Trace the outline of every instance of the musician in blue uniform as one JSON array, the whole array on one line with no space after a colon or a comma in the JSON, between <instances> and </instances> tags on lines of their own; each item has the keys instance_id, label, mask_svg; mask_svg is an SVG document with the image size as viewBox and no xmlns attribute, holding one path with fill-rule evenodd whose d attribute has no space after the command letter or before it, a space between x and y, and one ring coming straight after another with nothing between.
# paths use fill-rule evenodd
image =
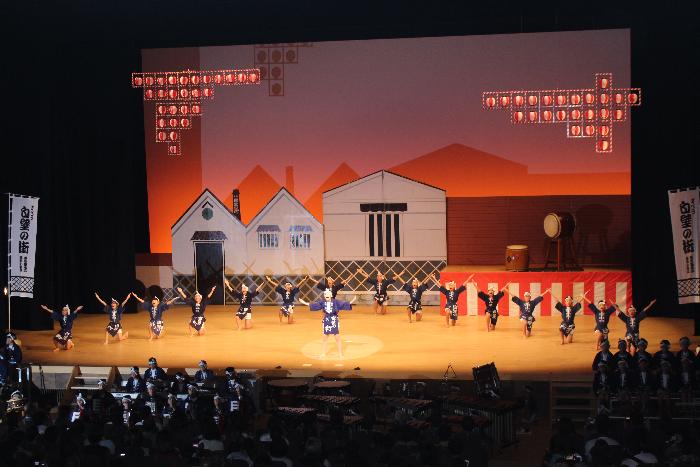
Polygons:
<instances>
[{"instance_id":1,"label":"musician in blue uniform","mask_svg":"<svg viewBox=\"0 0 700 467\"><path fill-rule=\"evenodd\" d=\"M341 279L336 280L329 276L321 280L311 280L315 282L315 287L321 291L330 290L332 294L332 298L335 299L339 290L343 289L346 286L345 282Z\"/></svg>"},{"instance_id":2,"label":"musician in blue uniform","mask_svg":"<svg viewBox=\"0 0 700 467\"><path fill-rule=\"evenodd\" d=\"M581 307L581 301L584 299L587 292L583 294L575 304L571 296L566 296L563 303L558 297L554 296L556 301L555 308L561 313L562 319L559 330L562 346L566 343L572 343L575 326L574 322L576 313L580 311Z\"/></svg>"},{"instance_id":3,"label":"musician in blue uniform","mask_svg":"<svg viewBox=\"0 0 700 467\"><path fill-rule=\"evenodd\" d=\"M51 314L51 318L59 323L60 329L58 333L53 337L54 347L54 351L63 350L71 350L74 346L72 331L74 321L77 317L78 313L83 307L82 305L71 311L67 303L61 310L61 312L57 312L48 308L45 304L40 307Z\"/></svg>"},{"instance_id":4,"label":"musician in blue uniform","mask_svg":"<svg viewBox=\"0 0 700 467\"><path fill-rule=\"evenodd\" d=\"M194 376L194 381L197 383L203 383L209 381L213 382L215 378L214 372L210 369L208 369L206 360L200 360L198 364L199 370L198 369Z\"/></svg>"},{"instance_id":5,"label":"musician in blue uniform","mask_svg":"<svg viewBox=\"0 0 700 467\"><path fill-rule=\"evenodd\" d=\"M163 317L163 313L168 310L170 305L177 300L178 296L174 297L170 300L162 304L160 300L157 296L153 296L149 304L132 292L133 297L142 304L143 309L149 312L149 324L148 328L149 340L154 338L158 339L164 335L165 331Z\"/></svg>"},{"instance_id":6,"label":"musician in blue uniform","mask_svg":"<svg viewBox=\"0 0 700 467\"><path fill-rule=\"evenodd\" d=\"M471 274L458 289L456 285L455 281L446 282L443 287L435 277L432 278L434 283L439 287L439 291L445 296L446 300L445 309L444 307L446 324L449 328L450 325L455 326L458 318L458 301L460 294L466 290L466 284L469 283L474 274Z\"/></svg>"},{"instance_id":7,"label":"musician in blue uniform","mask_svg":"<svg viewBox=\"0 0 700 467\"><path fill-rule=\"evenodd\" d=\"M190 337L194 334L198 335L203 335L205 332L205 324L206 320L205 316L205 310L217 286L213 286L205 299L197 290L191 299L187 298L182 288L178 286L177 290L180 296L184 299L186 304L190 306L192 310L192 315L188 325L188 330Z\"/></svg>"},{"instance_id":8,"label":"musician in blue uniform","mask_svg":"<svg viewBox=\"0 0 700 467\"><path fill-rule=\"evenodd\" d=\"M618 347L618 351L614 354L613 359L613 363L616 368L617 366L617 361L624 360L629 368L634 368L635 362L633 355L628 352L627 347L627 342L623 339L619 339L617 347Z\"/></svg>"},{"instance_id":9,"label":"musician in blue uniform","mask_svg":"<svg viewBox=\"0 0 700 467\"><path fill-rule=\"evenodd\" d=\"M595 355L592 366L593 371L596 371L600 363L605 363L609 368L612 363L615 356L609 351L610 347L610 342L606 339L601 342L600 351Z\"/></svg>"},{"instance_id":10,"label":"musician in blue uniform","mask_svg":"<svg viewBox=\"0 0 700 467\"><path fill-rule=\"evenodd\" d=\"M17 338L16 334L10 331L6 335L6 343L2 352L3 364L7 373L7 377L3 379L3 384L6 380L13 381L17 380L17 368L21 366L22 362L22 351L19 345L15 342Z\"/></svg>"},{"instance_id":11,"label":"musician in blue uniform","mask_svg":"<svg viewBox=\"0 0 700 467\"><path fill-rule=\"evenodd\" d=\"M279 321L282 322L283 316L287 318L288 324L292 324L294 320L294 303L296 296L300 291L300 287L309 277L307 276L302 279L297 286L293 286L291 282L285 282L284 286L272 280L269 276L265 276L267 281L274 287L276 292L279 293L282 299L282 304L279 313Z\"/></svg>"},{"instance_id":12,"label":"musician in blue uniform","mask_svg":"<svg viewBox=\"0 0 700 467\"><path fill-rule=\"evenodd\" d=\"M535 308L543 299L546 294L550 292L551 289L547 289L539 296L533 299L531 296L530 292L525 292L522 299L514 295L513 295L512 300L519 308L519 319L522 324L522 332L524 337L530 337L532 329L532 326L535 320L534 313ZM508 288L509 293L511 293Z\"/></svg>"},{"instance_id":13,"label":"musician in blue uniform","mask_svg":"<svg viewBox=\"0 0 700 467\"><path fill-rule=\"evenodd\" d=\"M503 296L505 291L510 283L506 283L497 293L495 288L489 287L486 293L479 289L476 281L471 281L477 291L477 295L485 304L485 315L487 332L495 330L499 315L498 308L498 303Z\"/></svg>"},{"instance_id":14,"label":"musician in blue uniform","mask_svg":"<svg viewBox=\"0 0 700 467\"><path fill-rule=\"evenodd\" d=\"M648 341L644 338L640 338L638 342L638 348L634 355L634 359L637 364L641 358L647 358L650 369L652 366L653 360L653 356L646 350L648 346Z\"/></svg>"},{"instance_id":15,"label":"musician in blue uniform","mask_svg":"<svg viewBox=\"0 0 700 467\"><path fill-rule=\"evenodd\" d=\"M607 308L605 306L605 300L599 300L595 306L588 298L584 297L584 299L588 304L588 308L593 312L595 319L595 326L594 333L597 337L596 342L596 350L600 350L600 345L603 340L608 339L609 330L608 326L611 315L616 311L615 307L611 306Z\"/></svg>"},{"instance_id":16,"label":"musician in blue uniform","mask_svg":"<svg viewBox=\"0 0 700 467\"><path fill-rule=\"evenodd\" d=\"M676 354L676 361L680 363L683 358L690 360L694 367L698 366L697 365L697 359L695 353L689 349L691 343L689 338L684 336L679 339L679 344L680 350Z\"/></svg>"},{"instance_id":17,"label":"musician in blue uniform","mask_svg":"<svg viewBox=\"0 0 700 467\"><path fill-rule=\"evenodd\" d=\"M350 311L355 300L354 297L350 302L334 299L332 295L332 291L328 289L324 291L324 298L310 304L300 299L299 302L309 307L311 311L323 311L323 333L322 348L320 358L325 358L326 354L328 336L333 335L337 345L339 358L343 358L342 345L339 334L339 315L340 311L345 310Z\"/></svg>"},{"instance_id":18,"label":"musician in blue uniform","mask_svg":"<svg viewBox=\"0 0 700 467\"><path fill-rule=\"evenodd\" d=\"M158 394L156 385L152 382L148 382L146 386L146 392L140 395L140 400L144 407L147 407L150 411L151 415L156 416L160 414L165 406L165 402L162 397Z\"/></svg>"},{"instance_id":19,"label":"musician in blue uniform","mask_svg":"<svg viewBox=\"0 0 700 467\"><path fill-rule=\"evenodd\" d=\"M131 296L130 292L120 304L116 299L112 298L109 306L95 291L95 298L104 306L104 313L109 314L109 322L105 329L105 344L109 344L109 337L116 338L120 341L128 338L128 332L124 332L121 322L124 307Z\"/></svg>"},{"instance_id":20,"label":"musician in blue uniform","mask_svg":"<svg viewBox=\"0 0 700 467\"><path fill-rule=\"evenodd\" d=\"M155 357L151 357L148 361L148 367L144 373L143 378L146 382L153 381L164 381L166 378L166 374L164 370L159 366Z\"/></svg>"},{"instance_id":21,"label":"musician in blue uniform","mask_svg":"<svg viewBox=\"0 0 700 467\"><path fill-rule=\"evenodd\" d=\"M627 343L630 354L634 355L637 349L640 336L640 324L647 316L648 311L656 301L654 298L640 313L637 313L636 308L633 306L628 307L627 312L623 312L617 304L613 303L618 313L618 317L626 324L626 332L625 339Z\"/></svg>"},{"instance_id":22,"label":"musician in blue uniform","mask_svg":"<svg viewBox=\"0 0 700 467\"><path fill-rule=\"evenodd\" d=\"M241 291L235 291L230 284L228 280L225 280L225 284L234 298L239 301L239 308L236 313L236 319L237 329L241 330L240 324L243 324L243 329L248 329L248 325L252 326L252 301L259 293L259 287L254 283L250 288L245 285L241 285Z\"/></svg>"},{"instance_id":23,"label":"musician in blue uniform","mask_svg":"<svg viewBox=\"0 0 700 467\"><path fill-rule=\"evenodd\" d=\"M422 294L429 289L429 285L426 282L430 279L434 278L434 273L427 277L425 281L421 283L417 278L413 278L410 283L402 281L402 274L397 274L396 279L402 283L401 290L409 294L409 302L407 308L407 315L410 323L412 322L412 318L414 314L417 322L422 320Z\"/></svg>"},{"instance_id":24,"label":"musician in blue uniform","mask_svg":"<svg viewBox=\"0 0 700 467\"><path fill-rule=\"evenodd\" d=\"M383 274L378 272L375 279L372 279L364 270L360 269L357 272L366 279L364 280L371 285L375 293L373 299L374 300L373 307L375 313L386 314L388 301L389 301L388 291L388 287L396 281L396 279L387 279Z\"/></svg>"},{"instance_id":25,"label":"musician in blue uniform","mask_svg":"<svg viewBox=\"0 0 700 467\"><path fill-rule=\"evenodd\" d=\"M138 367L135 366L130 369L130 376L127 381L124 390L129 393L140 393L146 391L146 381L140 376Z\"/></svg>"}]
</instances>

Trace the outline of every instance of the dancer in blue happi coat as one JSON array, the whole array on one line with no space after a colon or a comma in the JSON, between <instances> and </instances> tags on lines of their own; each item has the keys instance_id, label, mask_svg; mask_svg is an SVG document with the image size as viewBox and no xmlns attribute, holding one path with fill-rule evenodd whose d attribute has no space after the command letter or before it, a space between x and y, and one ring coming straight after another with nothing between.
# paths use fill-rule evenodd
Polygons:
<instances>
[{"instance_id":1,"label":"dancer in blue happi coat","mask_svg":"<svg viewBox=\"0 0 700 467\"><path fill-rule=\"evenodd\" d=\"M109 314L109 322L105 329L105 340L104 344L109 344L109 337L116 338L120 341L128 338L128 332L124 332L121 322L124 307L131 296L130 292L120 304L116 299L112 298L109 306L95 291L95 297L104 307L104 313Z\"/></svg>"},{"instance_id":2,"label":"dancer in blue happi coat","mask_svg":"<svg viewBox=\"0 0 700 467\"><path fill-rule=\"evenodd\" d=\"M337 295L338 291L345 287L345 282L341 279L335 279L329 276L319 280L310 279L315 283L315 287L323 292L324 291L329 289L332 293L332 298L335 299Z\"/></svg>"},{"instance_id":3,"label":"dancer in blue happi coat","mask_svg":"<svg viewBox=\"0 0 700 467\"><path fill-rule=\"evenodd\" d=\"M310 303L299 298L299 302L309 307L311 311L323 311L323 317L322 321L323 329L323 333L322 348L320 358L325 358L326 354L328 336L333 335L337 345L339 358L343 358L342 345L339 334L339 313L343 310L352 310L352 305L356 298L353 298L350 302L334 299L330 290L324 290L323 299Z\"/></svg>"},{"instance_id":4,"label":"dancer in blue happi coat","mask_svg":"<svg viewBox=\"0 0 700 467\"><path fill-rule=\"evenodd\" d=\"M426 282L430 279L434 279L434 273L429 275L423 283L414 277L410 282L404 282L401 276L403 273L396 275L396 279L402 283L401 290L409 294L409 302L407 308L407 315L410 323L412 322L412 318L414 314L417 322L422 320L422 294L429 289L429 285Z\"/></svg>"},{"instance_id":5,"label":"dancer in blue happi coat","mask_svg":"<svg viewBox=\"0 0 700 467\"><path fill-rule=\"evenodd\" d=\"M54 347L54 351L63 350L71 350L74 346L72 332L73 323L76 318L78 313L83 307L82 305L71 311L67 303L60 312L49 309L46 305L41 305L41 308L51 314L51 318L59 323L60 329L58 333L53 337Z\"/></svg>"},{"instance_id":6,"label":"dancer in blue happi coat","mask_svg":"<svg viewBox=\"0 0 700 467\"><path fill-rule=\"evenodd\" d=\"M596 323L594 331L597 337L596 342L596 350L600 350L601 341L608 339L609 330L608 326L611 315L616 311L615 307L611 305L610 307L606 308L605 304L606 304L605 300L599 300L595 306L588 298L584 297L584 299L588 304L588 308L593 312L595 319L595 323Z\"/></svg>"},{"instance_id":7,"label":"dancer in blue happi coat","mask_svg":"<svg viewBox=\"0 0 700 467\"><path fill-rule=\"evenodd\" d=\"M373 298L374 302L373 307L375 313L386 314L389 297L388 294L388 287L396 281L395 279L387 279L383 274L378 272L375 279L372 279L364 270L360 269L357 272L365 278L366 282L372 285L375 293Z\"/></svg>"},{"instance_id":8,"label":"dancer in blue happi coat","mask_svg":"<svg viewBox=\"0 0 700 467\"><path fill-rule=\"evenodd\" d=\"M438 286L441 293L445 295L446 301L444 310L445 314L446 324L449 328L450 324L455 327L458 316L458 299L461 293L466 290L466 286L474 275L472 273L459 288L456 288L456 282L454 281L446 282L443 287L438 280L433 276L432 278L434 283Z\"/></svg>"},{"instance_id":9,"label":"dancer in blue happi coat","mask_svg":"<svg viewBox=\"0 0 700 467\"><path fill-rule=\"evenodd\" d=\"M279 313L279 321L282 322L282 316L286 317L288 324L292 324L294 320L294 303L296 296L300 291L300 287L309 277L307 276L302 279L297 286L293 286L291 282L285 282L284 286L272 280L269 276L265 276L267 281L274 287L276 292L279 293L282 299L282 304Z\"/></svg>"},{"instance_id":10,"label":"dancer in blue happi coat","mask_svg":"<svg viewBox=\"0 0 700 467\"><path fill-rule=\"evenodd\" d=\"M609 301L616 307L618 318L626 324L626 332L625 339L627 343L628 351L633 357L637 350L640 337L640 322L645 319L649 310L655 303L657 299L653 299L641 312L637 313L636 308L632 305L630 305L625 313L615 302Z\"/></svg>"},{"instance_id":11,"label":"dancer in blue happi coat","mask_svg":"<svg viewBox=\"0 0 700 467\"><path fill-rule=\"evenodd\" d=\"M587 292L584 293L575 304L572 296L566 296L562 304L561 299L552 294L556 301L555 308L561 313L562 319L559 330L562 345L566 343L572 343L575 326L574 322L576 313L581 310L581 301L583 301Z\"/></svg>"},{"instance_id":12,"label":"dancer in blue happi coat","mask_svg":"<svg viewBox=\"0 0 700 467\"><path fill-rule=\"evenodd\" d=\"M519 319L522 324L522 332L524 337L530 337L532 329L532 326L535 320L534 313L535 308L543 299L546 294L550 292L551 288L546 290L539 296L533 299L531 296L530 292L525 292L522 300L517 296L512 294L508 288L507 291L512 295L512 300L519 308Z\"/></svg>"},{"instance_id":13,"label":"dancer in blue happi coat","mask_svg":"<svg viewBox=\"0 0 700 467\"><path fill-rule=\"evenodd\" d=\"M487 331L488 332L495 330L499 315L498 308L498 303L503 296L505 291L510 283L506 283L503 288L496 292L496 287L489 287L486 293L479 289L476 281L471 281L477 291L477 295L485 304L485 312Z\"/></svg>"},{"instance_id":14,"label":"dancer in blue happi coat","mask_svg":"<svg viewBox=\"0 0 700 467\"><path fill-rule=\"evenodd\" d=\"M241 330L240 323L244 324L243 329L248 329L249 323L252 328L252 301L259 293L259 287L254 283L250 288L245 285L241 285L241 291L235 291L230 284L228 280L225 280L225 284L234 298L239 301L239 308L236 314L237 321L236 322L238 330Z\"/></svg>"},{"instance_id":15,"label":"dancer in blue happi coat","mask_svg":"<svg viewBox=\"0 0 700 467\"><path fill-rule=\"evenodd\" d=\"M192 310L192 315L188 325L188 330L190 337L194 334L199 335L205 334L205 324L206 320L205 315L205 310L217 286L213 286L205 299L197 290L191 299L187 298L182 288L178 286L177 290L180 296L184 299L186 304L190 306Z\"/></svg>"},{"instance_id":16,"label":"dancer in blue happi coat","mask_svg":"<svg viewBox=\"0 0 700 467\"><path fill-rule=\"evenodd\" d=\"M149 312L149 319L148 330L149 340L162 338L165 332L163 317L163 313L168 309L171 304L177 300L178 296L173 297L172 299L163 303L160 298L154 295L148 304L136 294L132 291L132 296L141 303L143 309Z\"/></svg>"}]
</instances>

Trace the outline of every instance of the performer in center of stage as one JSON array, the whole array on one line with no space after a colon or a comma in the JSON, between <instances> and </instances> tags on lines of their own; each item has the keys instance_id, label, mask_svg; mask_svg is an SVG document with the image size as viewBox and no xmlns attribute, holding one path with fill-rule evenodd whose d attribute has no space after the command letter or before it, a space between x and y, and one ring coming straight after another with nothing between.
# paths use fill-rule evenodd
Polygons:
<instances>
[{"instance_id":1,"label":"performer in center of stage","mask_svg":"<svg viewBox=\"0 0 700 467\"><path fill-rule=\"evenodd\" d=\"M112 298L109 306L95 291L95 297L104 307L104 312L109 315L109 322L105 329L105 340L104 344L109 344L109 337L116 338L120 341L128 338L128 332L124 332L121 324L121 320L124 308L132 293L128 294L121 304L116 299Z\"/></svg>"},{"instance_id":2,"label":"performer in center of stage","mask_svg":"<svg viewBox=\"0 0 700 467\"><path fill-rule=\"evenodd\" d=\"M422 284L419 280L414 277L410 283L402 281L402 273L397 275L396 274L396 279L402 283L401 291L402 290L409 294L410 298L407 308L407 315L410 323L411 323L413 314L415 314L416 322L421 321L422 317L422 302L421 304L422 294L430 287L426 282L430 279L434 279L434 273L430 274Z\"/></svg>"},{"instance_id":3,"label":"performer in center of stage","mask_svg":"<svg viewBox=\"0 0 700 467\"><path fill-rule=\"evenodd\" d=\"M154 295L148 304L133 292L130 294L142 304L143 309L149 312L149 322L148 329L149 341L154 338L158 339L164 335L165 331L163 318L163 314L169 307L173 303L178 299L177 295L170 300L162 304L161 301L158 297Z\"/></svg>"},{"instance_id":4,"label":"performer in center of stage","mask_svg":"<svg viewBox=\"0 0 700 467\"><path fill-rule=\"evenodd\" d=\"M334 299L331 290L325 290L323 298L315 302L309 303L300 298L299 302L309 307L311 311L324 311L322 323L323 323L323 333L322 350L319 358L325 358L326 354L328 336L333 335L337 345L339 358L343 358L342 345L339 334L339 313L343 310L352 310L352 305L357 297L355 297L350 302Z\"/></svg>"},{"instance_id":5,"label":"performer in center of stage","mask_svg":"<svg viewBox=\"0 0 700 467\"><path fill-rule=\"evenodd\" d=\"M225 284L235 299L239 301L239 308L236 314L237 321L236 322L238 330L241 330L240 324L243 323L243 329L248 329L248 323L252 328L252 301L259 293L259 288L255 283L249 288L245 285L241 285L241 291L235 291L230 284L228 280L225 280Z\"/></svg>"},{"instance_id":6,"label":"performer in center of stage","mask_svg":"<svg viewBox=\"0 0 700 467\"><path fill-rule=\"evenodd\" d=\"M653 299L639 314L637 312L634 306L630 305L628 308L626 313L622 311L618 305L610 300L611 304L616 308L619 319L625 323L626 327L626 332L625 339L627 343L628 351L632 356L636 353L640 336L640 332L639 330L641 321L647 317L647 313L657 300Z\"/></svg>"},{"instance_id":7,"label":"performer in center of stage","mask_svg":"<svg viewBox=\"0 0 700 467\"><path fill-rule=\"evenodd\" d=\"M54 347L54 352L60 350L71 350L74 346L72 332L73 323L76 318L78 313L83 307L82 305L77 307L74 311L71 311L67 303L62 309L60 313L50 309L45 305L41 305L41 308L51 314L51 318L59 323L60 329L58 333L53 337Z\"/></svg>"},{"instance_id":8,"label":"performer in center of stage","mask_svg":"<svg viewBox=\"0 0 700 467\"><path fill-rule=\"evenodd\" d=\"M269 276L265 276L267 281L274 287L276 292L279 293L282 298L282 304L279 313L279 321L282 322L282 316L286 317L288 324L292 324L294 320L294 303L296 295L300 292L299 288L305 281L309 279L309 275L303 278L295 288L290 282L285 282L284 286L272 280Z\"/></svg>"},{"instance_id":9,"label":"performer in center of stage","mask_svg":"<svg viewBox=\"0 0 700 467\"><path fill-rule=\"evenodd\" d=\"M477 284L474 280L470 282L474 285L477 291L477 296L486 304L485 312L487 332L493 331L495 329L499 315L497 306L500 299L504 296L504 292L510 283L506 283L503 288L496 293L496 287L490 287L486 293L479 289Z\"/></svg>"},{"instance_id":10,"label":"performer in center of stage","mask_svg":"<svg viewBox=\"0 0 700 467\"><path fill-rule=\"evenodd\" d=\"M447 281L443 287L440 283L433 275L432 280L439 288L440 292L444 294L446 298L445 313L446 324L449 328L450 324L455 327L458 316L458 299L460 294L466 290L466 284L473 278L474 273L467 278L459 288L456 288L456 284L454 281L448 282Z\"/></svg>"},{"instance_id":11,"label":"performer in center of stage","mask_svg":"<svg viewBox=\"0 0 700 467\"><path fill-rule=\"evenodd\" d=\"M588 303L588 307L593 313L595 317L596 326L593 332L597 335L596 350L600 350L600 345L603 340L607 340L609 332L608 325L610 317L615 311L615 307L611 306L606 309L605 306L605 300L599 300L596 307L593 305L592 301L585 297L584 300Z\"/></svg>"},{"instance_id":12,"label":"performer in center of stage","mask_svg":"<svg viewBox=\"0 0 700 467\"><path fill-rule=\"evenodd\" d=\"M535 318L533 314L536 306L541 302L546 294L550 292L549 288L539 296L533 299L532 300L530 292L525 292L522 299L515 295L512 296L512 301L517 304L520 310L519 318L522 324L522 332L524 337L531 337L532 326L535 320ZM508 292L512 295L508 287Z\"/></svg>"},{"instance_id":13,"label":"performer in center of stage","mask_svg":"<svg viewBox=\"0 0 700 467\"><path fill-rule=\"evenodd\" d=\"M581 310L581 301L583 301L587 292L584 293L574 305L573 297L569 296L565 297L563 305L560 298L553 295L556 301L555 308L561 313L562 319L559 330L562 346L566 343L572 343L575 326L574 322L576 313Z\"/></svg>"},{"instance_id":14,"label":"performer in center of stage","mask_svg":"<svg viewBox=\"0 0 700 467\"><path fill-rule=\"evenodd\" d=\"M322 280L318 280L310 279L315 282L315 287L321 291L330 290L332 293L332 298L335 299L337 295L338 291L345 287L345 282L341 279L335 279L329 276L328 276Z\"/></svg>"},{"instance_id":15,"label":"performer in center of stage","mask_svg":"<svg viewBox=\"0 0 700 467\"><path fill-rule=\"evenodd\" d=\"M393 279L386 279L383 274L378 272L375 279L372 279L363 269L358 269L358 273L365 278L366 282L372 285L375 292L374 298L374 304L373 306L375 313L386 314L387 308L387 303L389 299L388 294L388 286L392 284L397 280Z\"/></svg>"},{"instance_id":16,"label":"performer in center of stage","mask_svg":"<svg viewBox=\"0 0 700 467\"><path fill-rule=\"evenodd\" d=\"M211 290L205 299L197 290L191 299L187 298L182 288L178 286L177 290L179 294L192 309L192 315L188 325L188 330L190 338L193 334L200 335L205 334L205 324L206 320L205 316L205 310L216 288L216 285L211 288Z\"/></svg>"}]
</instances>

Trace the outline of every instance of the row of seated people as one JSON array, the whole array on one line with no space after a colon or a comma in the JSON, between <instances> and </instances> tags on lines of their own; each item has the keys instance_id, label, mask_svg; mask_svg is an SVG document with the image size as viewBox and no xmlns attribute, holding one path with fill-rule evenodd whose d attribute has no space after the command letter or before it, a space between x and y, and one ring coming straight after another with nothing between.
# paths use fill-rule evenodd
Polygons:
<instances>
[{"instance_id":1,"label":"row of seated people","mask_svg":"<svg viewBox=\"0 0 700 467\"><path fill-rule=\"evenodd\" d=\"M188 384L215 386L217 381L217 377L212 370L208 368L206 360L200 360L199 367L191 381L186 373L178 372L170 379L166 373L158 364L155 357L151 357L148 362L148 366L141 376L138 366L132 367L128 379L123 383L122 388L124 392L133 393L145 392L147 383L151 382L161 388L167 388L170 392L182 394L186 392ZM237 380L234 367L228 367L225 371L227 381L233 382Z\"/></svg>"}]
</instances>

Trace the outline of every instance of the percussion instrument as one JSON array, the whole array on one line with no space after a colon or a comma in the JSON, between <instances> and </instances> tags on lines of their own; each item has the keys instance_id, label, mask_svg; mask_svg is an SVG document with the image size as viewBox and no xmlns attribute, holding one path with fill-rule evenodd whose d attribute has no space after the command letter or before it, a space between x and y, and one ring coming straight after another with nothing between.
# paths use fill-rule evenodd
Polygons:
<instances>
[{"instance_id":1,"label":"percussion instrument","mask_svg":"<svg viewBox=\"0 0 700 467\"><path fill-rule=\"evenodd\" d=\"M286 378L288 379L281 379L271 380L267 382L268 386L275 389L274 394L275 403L279 406L297 406L297 399L300 392L307 387L307 381L302 379Z\"/></svg>"},{"instance_id":2,"label":"percussion instrument","mask_svg":"<svg viewBox=\"0 0 700 467\"><path fill-rule=\"evenodd\" d=\"M529 250L527 245L509 245L506 247L505 266L506 271L527 271L529 268Z\"/></svg>"},{"instance_id":3,"label":"percussion instrument","mask_svg":"<svg viewBox=\"0 0 700 467\"><path fill-rule=\"evenodd\" d=\"M26 400L23 398L13 398L7 401L7 412L17 411L21 411L24 407Z\"/></svg>"},{"instance_id":4,"label":"percussion instrument","mask_svg":"<svg viewBox=\"0 0 700 467\"><path fill-rule=\"evenodd\" d=\"M508 445L517 441L514 417L515 412L520 408L522 404L513 400L499 399L483 399L473 396L450 395L443 398L446 408L458 411L465 409L472 415L478 415L488 419L489 423L485 428L485 433L495 441L496 446L500 447Z\"/></svg>"},{"instance_id":5,"label":"percussion instrument","mask_svg":"<svg viewBox=\"0 0 700 467\"><path fill-rule=\"evenodd\" d=\"M327 389L339 389L344 388L350 386L350 382L346 381L322 381L315 384L314 387L318 388Z\"/></svg>"},{"instance_id":6,"label":"percussion instrument","mask_svg":"<svg viewBox=\"0 0 700 467\"><path fill-rule=\"evenodd\" d=\"M315 413L317 409L302 407L298 408L296 407L292 407L280 406L282 407L277 407L277 411L283 414L290 415L303 415L309 413Z\"/></svg>"},{"instance_id":7,"label":"percussion instrument","mask_svg":"<svg viewBox=\"0 0 700 467\"><path fill-rule=\"evenodd\" d=\"M301 398L313 402L317 402L322 404L326 404L340 406L349 406L358 402L359 402L359 398L348 396L337 396L315 395L302 395Z\"/></svg>"},{"instance_id":8,"label":"percussion instrument","mask_svg":"<svg viewBox=\"0 0 700 467\"><path fill-rule=\"evenodd\" d=\"M363 416L349 415L345 415L343 418L343 425L350 426L355 425L361 422L364 418ZM317 415L317 420L324 422L330 422L330 415L326 414L321 414Z\"/></svg>"},{"instance_id":9,"label":"percussion instrument","mask_svg":"<svg viewBox=\"0 0 700 467\"><path fill-rule=\"evenodd\" d=\"M576 227L576 220L573 214L566 212L552 212L554 213L549 213L545 216L543 224L545 234L551 239L566 238L573 236L574 231Z\"/></svg>"}]
</instances>

